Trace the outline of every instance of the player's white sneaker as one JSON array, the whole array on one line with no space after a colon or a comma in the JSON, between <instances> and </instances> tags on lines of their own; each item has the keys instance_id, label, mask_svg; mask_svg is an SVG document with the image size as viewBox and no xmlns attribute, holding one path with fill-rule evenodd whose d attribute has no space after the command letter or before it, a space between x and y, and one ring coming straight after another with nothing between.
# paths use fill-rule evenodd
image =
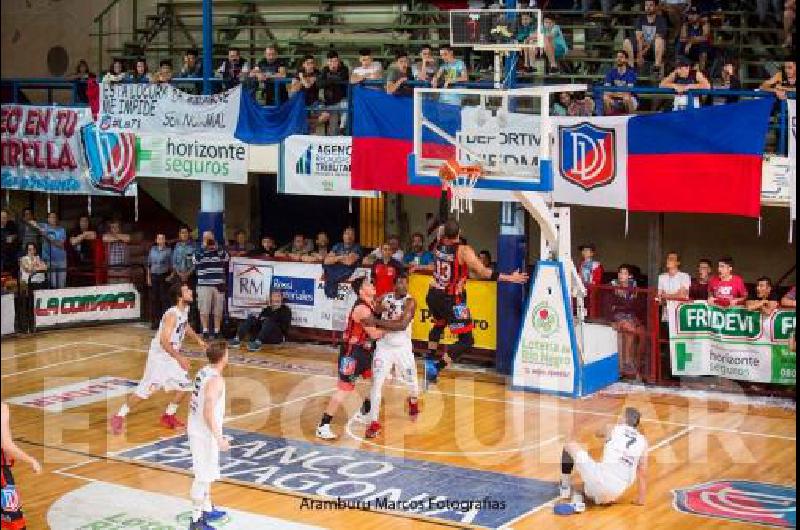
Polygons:
<instances>
[{"instance_id":1,"label":"player's white sneaker","mask_svg":"<svg viewBox=\"0 0 800 530\"><path fill-rule=\"evenodd\" d=\"M559 490L559 499L570 499L571 495L571 487L569 486L560 485Z\"/></svg>"},{"instance_id":2,"label":"player's white sneaker","mask_svg":"<svg viewBox=\"0 0 800 530\"><path fill-rule=\"evenodd\" d=\"M326 440L333 440L337 438L337 436L331 429L330 424L324 424L326 425L321 425L317 427L316 432L316 437Z\"/></svg>"},{"instance_id":3,"label":"player's white sneaker","mask_svg":"<svg viewBox=\"0 0 800 530\"><path fill-rule=\"evenodd\" d=\"M581 513L585 511L586 507L583 496L580 492L575 492L572 496L571 503L576 513Z\"/></svg>"},{"instance_id":4,"label":"player's white sneaker","mask_svg":"<svg viewBox=\"0 0 800 530\"><path fill-rule=\"evenodd\" d=\"M352 420L358 423L368 424L370 421L369 414L363 414L360 410L353 416Z\"/></svg>"}]
</instances>

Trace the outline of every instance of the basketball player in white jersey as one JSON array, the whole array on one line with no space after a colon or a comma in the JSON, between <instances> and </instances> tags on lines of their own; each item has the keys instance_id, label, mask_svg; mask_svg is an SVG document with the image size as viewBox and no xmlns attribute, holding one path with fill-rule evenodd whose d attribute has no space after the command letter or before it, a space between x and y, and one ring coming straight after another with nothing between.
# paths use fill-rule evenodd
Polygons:
<instances>
[{"instance_id":1,"label":"basketball player in white jersey","mask_svg":"<svg viewBox=\"0 0 800 530\"><path fill-rule=\"evenodd\" d=\"M170 286L170 298L176 304L166 311L161 320L158 331L151 343L143 376L134 392L116 414L109 419L110 429L113 435L121 434L125 426L125 418L132 408L142 401L148 399L154 391L176 392L159 421L163 426L170 429L182 428L186 425L177 418L176 413L187 392L191 390L191 382L188 377L189 359L180 353L184 337L187 333L203 349L207 348L205 342L197 335L188 322L189 305L193 302L193 292L186 284L181 283Z\"/></svg>"},{"instance_id":2,"label":"basketball player in white jersey","mask_svg":"<svg viewBox=\"0 0 800 530\"><path fill-rule=\"evenodd\" d=\"M378 435L381 429L379 421L380 406L382 397L382 387L393 366L396 373L407 386L409 391L408 404L409 415L415 420L419 412L418 403L418 387L416 365L412 348L411 328L416 308L416 300L408 294L408 275L400 274L395 279L394 291L386 294L377 301L375 309L381 309L381 319L368 318L362 321L365 325L373 325L379 329L383 329L385 333L376 343L372 369L371 406L369 416L370 421L364 437L373 438Z\"/></svg>"},{"instance_id":3,"label":"basketball player in white jersey","mask_svg":"<svg viewBox=\"0 0 800 530\"><path fill-rule=\"evenodd\" d=\"M228 347L226 341L213 341L206 350L208 364L198 371L195 377L189 409L187 433L192 457L194 479L190 492L193 508L189 530L211 530L215 528L208 523L224 518L227 513L214 508L211 502L210 493L211 483L220 478L219 452L230 450L229 442L223 435L222 427L225 408L225 383L222 373L228 361Z\"/></svg>"},{"instance_id":4,"label":"basketball player in white jersey","mask_svg":"<svg viewBox=\"0 0 800 530\"><path fill-rule=\"evenodd\" d=\"M572 495L572 504L574 511L579 512L585 509L580 492L572 493L571 474L574 465L584 482L584 492L587 498L598 505L610 504L619 499L634 482L639 483L635 504L644 505L646 497L647 482L646 478L648 442L638 428L641 414L636 408L627 407L624 412L624 422L614 425L608 425L604 434L606 441L601 462L595 462L580 444L573 440L568 441L562 454L562 469L560 491L560 497L566 499Z\"/></svg>"}]
</instances>

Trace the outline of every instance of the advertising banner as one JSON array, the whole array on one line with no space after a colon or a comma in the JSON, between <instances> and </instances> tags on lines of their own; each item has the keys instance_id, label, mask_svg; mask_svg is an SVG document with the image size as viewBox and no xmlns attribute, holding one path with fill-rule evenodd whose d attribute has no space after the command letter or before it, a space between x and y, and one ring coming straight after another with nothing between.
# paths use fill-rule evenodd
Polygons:
<instances>
[{"instance_id":1,"label":"advertising banner","mask_svg":"<svg viewBox=\"0 0 800 530\"><path fill-rule=\"evenodd\" d=\"M475 347L490 350L496 350L497 316L497 282L474 280L468 280L466 287L468 303L474 323L473 333L475 340ZM427 342L429 332L434 322L426 303L426 298L431 279L431 275L411 274L409 278L409 293L416 301L416 311L412 327L412 339ZM455 337L446 328L442 344L455 344Z\"/></svg>"},{"instance_id":2,"label":"advertising banner","mask_svg":"<svg viewBox=\"0 0 800 530\"><path fill-rule=\"evenodd\" d=\"M86 287L39 290L35 291L34 305L35 323L37 328L92 321L130 320L139 319L141 312L141 296L133 284L114 284Z\"/></svg>"},{"instance_id":3,"label":"advertising banner","mask_svg":"<svg viewBox=\"0 0 800 530\"><path fill-rule=\"evenodd\" d=\"M365 197L379 197L379 192L352 190L350 183L351 175L350 171L352 143L352 136L318 136L294 135L287 138L281 145L281 169L278 176L278 189L280 193L290 194Z\"/></svg>"},{"instance_id":4,"label":"advertising banner","mask_svg":"<svg viewBox=\"0 0 800 530\"><path fill-rule=\"evenodd\" d=\"M238 122L241 91L240 85L223 93L208 95L196 95L185 92L168 84L139 84L117 83L110 84L102 83L101 88L98 122L101 129L105 131L181 135L207 135L219 138L233 138Z\"/></svg>"},{"instance_id":5,"label":"advertising banner","mask_svg":"<svg viewBox=\"0 0 800 530\"><path fill-rule=\"evenodd\" d=\"M256 301L262 296L258 288L263 287L268 275L266 269L271 268L271 289L278 289L283 293L284 301L291 310L292 316L292 326L317 329L342 331L345 327L348 314L356 300L349 283L340 283L337 297L333 299L327 297L324 291L323 269L321 264L312 263L283 262L233 257L231 261L231 270L234 271L232 295L229 299L229 315L234 318L245 318L249 314L257 313L268 304L269 292L267 292L263 304ZM354 277L369 275L369 269L359 269L354 273ZM240 272L237 281L246 283L248 292L244 293L237 283L236 271Z\"/></svg>"},{"instance_id":6,"label":"advertising banner","mask_svg":"<svg viewBox=\"0 0 800 530\"><path fill-rule=\"evenodd\" d=\"M273 266L266 261L243 258L236 258L231 262L230 273L232 277L230 305L235 308L247 310L255 308L259 310L269 304L270 295L273 279Z\"/></svg>"},{"instance_id":7,"label":"advertising banner","mask_svg":"<svg viewBox=\"0 0 800 530\"><path fill-rule=\"evenodd\" d=\"M15 311L14 294L3 294L1 298L2 304L2 319L0 319L0 324L1 334L3 335L13 334L15 331Z\"/></svg>"},{"instance_id":8,"label":"advertising banner","mask_svg":"<svg viewBox=\"0 0 800 530\"><path fill-rule=\"evenodd\" d=\"M791 197L791 183L792 177L791 160L787 157L765 154L763 163L761 199L763 205L778 206L789 206Z\"/></svg>"},{"instance_id":9,"label":"advertising banner","mask_svg":"<svg viewBox=\"0 0 800 530\"><path fill-rule=\"evenodd\" d=\"M668 302L670 352L673 375L701 376L709 375L745 381L791 385L796 384L796 353L789 350L789 339L795 333L796 313L792 310L777 310L768 315L758 311L750 311L742 307L719 307L702 301L690 302Z\"/></svg>"},{"instance_id":10,"label":"advertising banner","mask_svg":"<svg viewBox=\"0 0 800 530\"><path fill-rule=\"evenodd\" d=\"M156 177L186 180L199 180L238 184L247 184L249 145L233 139L222 140L199 136L139 134L136 141L137 163L137 175L145 177Z\"/></svg>"},{"instance_id":11,"label":"advertising banner","mask_svg":"<svg viewBox=\"0 0 800 530\"><path fill-rule=\"evenodd\" d=\"M94 125L90 109L48 106L3 105L0 116L2 167L2 188L58 194L81 194L131 196L136 194L135 175L135 140L132 134L124 133L120 134L101 131Z\"/></svg>"},{"instance_id":12,"label":"advertising banner","mask_svg":"<svg viewBox=\"0 0 800 530\"><path fill-rule=\"evenodd\" d=\"M50 412L60 412L92 403L103 402L111 398L125 395L132 392L138 384L138 381L112 376L100 377L54 387L47 388L37 392L13 397L5 400L9 403L38 409Z\"/></svg>"},{"instance_id":13,"label":"advertising banner","mask_svg":"<svg viewBox=\"0 0 800 530\"><path fill-rule=\"evenodd\" d=\"M790 189L790 213L792 221L796 219L796 203L797 199L796 182L796 99L787 100L788 112L788 120L789 124L788 131L788 156L791 166Z\"/></svg>"}]
</instances>

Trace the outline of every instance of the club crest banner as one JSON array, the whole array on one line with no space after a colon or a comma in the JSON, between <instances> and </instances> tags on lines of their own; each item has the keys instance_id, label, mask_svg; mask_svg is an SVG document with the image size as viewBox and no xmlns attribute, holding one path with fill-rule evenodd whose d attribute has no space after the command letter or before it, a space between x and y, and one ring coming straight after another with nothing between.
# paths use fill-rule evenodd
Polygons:
<instances>
[{"instance_id":1,"label":"club crest banner","mask_svg":"<svg viewBox=\"0 0 800 530\"><path fill-rule=\"evenodd\" d=\"M2 136L2 188L58 194L77 194L131 196L136 195L135 138L133 134L101 131L94 125L90 109L51 106L3 105L0 120L0 132Z\"/></svg>"},{"instance_id":2,"label":"club crest banner","mask_svg":"<svg viewBox=\"0 0 800 530\"><path fill-rule=\"evenodd\" d=\"M98 117L98 124L103 131L169 134L212 135L216 137L233 137L238 123L241 90L240 86L219 94L207 95L193 95L167 84L112 84L102 83L101 88L100 107Z\"/></svg>"}]
</instances>

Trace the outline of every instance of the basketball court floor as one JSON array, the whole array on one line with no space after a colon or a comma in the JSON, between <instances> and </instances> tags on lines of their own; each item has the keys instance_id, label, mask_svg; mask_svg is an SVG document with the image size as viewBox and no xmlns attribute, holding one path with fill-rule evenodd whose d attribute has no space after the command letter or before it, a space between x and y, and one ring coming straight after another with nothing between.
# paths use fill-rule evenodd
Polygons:
<instances>
[{"instance_id":1,"label":"basketball court floor","mask_svg":"<svg viewBox=\"0 0 800 530\"><path fill-rule=\"evenodd\" d=\"M232 351L227 373L228 395L225 430L233 439L231 455L223 459L223 480L212 488L216 504L235 511L228 528L371 528L509 527L519 529L747 528L762 525L779 528L796 526L796 415L794 407L760 405L641 391L601 393L582 400L562 399L539 394L509 391L497 375L465 371L448 372L423 396L421 416L411 423L404 410L405 389L397 385L385 387L382 434L371 440L363 439L364 426L348 421L361 402L355 395L332 423L340 438L332 443L315 439L314 430L335 384L335 349L325 346L292 344L253 354L243 350ZM152 332L140 325L115 325L42 333L2 341L2 399L10 404L13 435L21 447L43 462L44 472L37 477L22 463L13 468L30 529L186 528L191 461L184 436L160 427L158 420L168 400L160 393L130 414L126 436L107 435L106 421L140 377ZM552 512L564 436L574 431L598 458L603 442L596 434L628 404L643 412L643 431L650 443L649 490L645 507L634 505L635 487L614 507L589 507L586 513L561 518ZM357 504L378 496L407 502L404 511L365 511ZM321 506L316 500L342 498L340 507ZM192 369L200 368L202 359L196 354Z\"/></svg>"}]
</instances>

